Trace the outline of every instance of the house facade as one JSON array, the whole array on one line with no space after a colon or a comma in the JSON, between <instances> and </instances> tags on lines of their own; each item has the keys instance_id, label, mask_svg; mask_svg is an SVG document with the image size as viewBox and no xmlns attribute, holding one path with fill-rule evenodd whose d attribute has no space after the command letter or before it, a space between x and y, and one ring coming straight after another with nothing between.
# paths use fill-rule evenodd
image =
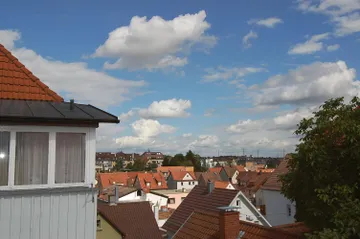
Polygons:
<instances>
[{"instance_id":1,"label":"house facade","mask_svg":"<svg viewBox=\"0 0 360 239\"><path fill-rule=\"evenodd\" d=\"M95 177L96 129L101 122L118 123L118 118L90 105L77 104L73 101L67 102L38 79L8 51L0 43L0 173L0 222L1 238L37 239L48 238L61 238L68 239L73 238L96 239L96 197L97 191L94 187Z\"/></svg>"},{"instance_id":2,"label":"house facade","mask_svg":"<svg viewBox=\"0 0 360 239\"><path fill-rule=\"evenodd\" d=\"M282 225L296 222L295 221L296 207L295 203L286 198L281 192L282 183L279 180L279 176L288 172L287 165L288 159L286 158L281 161L279 165L264 184L260 188L256 193L256 204L260 209L262 213L269 222L274 226Z\"/></svg>"},{"instance_id":3,"label":"house facade","mask_svg":"<svg viewBox=\"0 0 360 239\"><path fill-rule=\"evenodd\" d=\"M198 181L197 181L194 173L193 172L181 171L171 171L167 179L167 184L169 189L185 190L189 191L195 187L197 184L198 186Z\"/></svg>"},{"instance_id":4,"label":"house facade","mask_svg":"<svg viewBox=\"0 0 360 239\"><path fill-rule=\"evenodd\" d=\"M225 166L221 169L220 173L220 177L221 177L223 181L228 181L232 183L233 184L238 184L238 182L237 178L239 174L239 172L237 168L235 167Z\"/></svg>"}]
</instances>

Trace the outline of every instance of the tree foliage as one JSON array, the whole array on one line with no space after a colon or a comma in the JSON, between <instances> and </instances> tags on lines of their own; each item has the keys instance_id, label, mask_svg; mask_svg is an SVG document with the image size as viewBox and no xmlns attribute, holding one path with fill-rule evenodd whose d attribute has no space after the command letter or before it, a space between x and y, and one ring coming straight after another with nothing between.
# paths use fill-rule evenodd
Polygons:
<instances>
[{"instance_id":1,"label":"tree foliage","mask_svg":"<svg viewBox=\"0 0 360 239\"><path fill-rule=\"evenodd\" d=\"M289 173L281 177L283 184L282 191L286 197L296 202L297 211L296 216L297 221L303 221L316 232L309 238L360 238L360 192L358 188L360 184L360 103L359 98L355 97L347 105L342 98L332 99L325 102L312 118L304 119L299 123L298 128L295 132L300 138L300 142L297 146L296 152L289 161Z\"/></svg>"},{"instance_id":2,"label":"tree foliage","mask_svg":"<svg viewBox=\"0 0 360 239\"><path fill-rule=\"evenodd\" d=\"M119 159L116 161L115 167L114 165L113 170L116 171L121 171L124 167L124 165L123 160Z\"/></svg>"}]
</instances>

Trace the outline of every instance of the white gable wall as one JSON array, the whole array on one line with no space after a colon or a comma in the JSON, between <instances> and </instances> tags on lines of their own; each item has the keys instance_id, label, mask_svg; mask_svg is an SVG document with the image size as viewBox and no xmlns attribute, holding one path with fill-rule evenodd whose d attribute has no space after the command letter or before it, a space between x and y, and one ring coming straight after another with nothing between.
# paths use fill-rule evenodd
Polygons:
<instances>
[{"instance_id":1,"label":"white gable wall","mask_svg":"<svg viewBox=\"0 0 360 239\"><path fill-rule=\"evenodd\" d=\"M137 191L133 191L135 192L132 192L126 195L119 198L118 201L127 201L140 200L141 198L141 196L137 196Z\"/></svg>"},{"instance_id":2,"label":"white gable wall","mask_svg":"<svg viewBox=\"0 0 360 239\"><path fill-rule=\"evenodd\" d=\"M280 191L259 189L256 195L256 200L259 205L265 205L266 211L265 218L269 221L272 226L276 226L285 224L294 223L296 219L294 218L296 211L295 203L293 203L288 199L282 195ZM289 214L289 206L291 209L291 214Z\"/></svg>"},{"instance_id":3,"label":"white gable wall","mask_svg":"<svg viewBox=\"0 0 360 239\"><path fill-rule=\"evenodd\" d=\"M197 184L198 186L198 182L193 180L194 181L177 181L176 184L176 186L177 184L176 189L184 189L189 190L193 189Z\"/></svg>"}]
</instances>

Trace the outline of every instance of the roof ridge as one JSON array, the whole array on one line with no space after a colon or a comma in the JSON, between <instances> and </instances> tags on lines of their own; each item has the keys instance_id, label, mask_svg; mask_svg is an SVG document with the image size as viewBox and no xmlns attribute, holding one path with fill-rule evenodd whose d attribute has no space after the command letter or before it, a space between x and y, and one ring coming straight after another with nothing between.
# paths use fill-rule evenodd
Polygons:
<instances>
[{"instance_id":1,"label":"roof ridge","mask_svg":"<svg viewBox=\"0 0 360 239\"><path fill-rule=\"evenodd\" d=\"M65 100L41 81L39 78L32 74L32 72L26 68L26 66L19 61L16 57L1 44L0 45L0 52L4 53L5 56L14 64L40 88L49 96L52 98L53 98L54 102L62 102Z\"/></svg>"}]
</instances>

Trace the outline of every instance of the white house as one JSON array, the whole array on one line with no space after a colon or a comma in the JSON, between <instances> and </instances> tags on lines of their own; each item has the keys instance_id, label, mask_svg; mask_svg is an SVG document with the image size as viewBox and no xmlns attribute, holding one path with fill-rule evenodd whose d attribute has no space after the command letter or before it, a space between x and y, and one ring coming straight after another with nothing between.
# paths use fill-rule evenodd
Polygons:
<instances>
[{"instance_id":1,"label":"white house","mask_svg":"<svg viewBox=\"0 0 360 239\"><path fill-rule=\"evenodd\" d=\"M284 159L275 170L269 178L264 184L256 193L255 197L256 201L256 205L260 207L262 213L272 226L276 226L285 224L294 223L295 219L296 208L295 203L286 198L281 192L282 183L279 180L278 176L282 174L287 173L287 165L288 159Z\"/></svg>"},{"instance_id":2,"label":"white house","mask_svg":"<svg viewBox=\"0 0 360 239\"><path fill-rule=\"evenodd\" d=\"M167 184L169 189L176 189L180 190L184 189L186 190L190 190L195 187L198 183L198 181L197 181L194 173L193 172L183 171L170 171L170 173L167 179Z\"/></svg>"},{"instance_id":3,"label":"white house","mask_svg":"<svg viewBox=\"0 0 360 239\"><path fill-rule=\"evenodd\" d=\"M233 184L238 184L238 182L237 178L239 174L239 172L237 168L236 167L224 166L223 166L220 172L220 177L221 177L223 181L228 181L232 183Z\"/></svg>"},{"instance_id":4,"label":"white house","mask_svg":"<svg viewBox=\"0 0 360 239\"><path fill-rule=\"evenodd\" d=\"M71 239L76 238L96 239L96 226L97 190L93 187L95 180L96 129L101 122L118 123L118 118L91 105L77 104L72 101L64 102L63 98L51 90L36 77L9 52L0 43L0 211L0 224L1 238L35 239L54 238Z\"/></svg>"}]
</instances>

